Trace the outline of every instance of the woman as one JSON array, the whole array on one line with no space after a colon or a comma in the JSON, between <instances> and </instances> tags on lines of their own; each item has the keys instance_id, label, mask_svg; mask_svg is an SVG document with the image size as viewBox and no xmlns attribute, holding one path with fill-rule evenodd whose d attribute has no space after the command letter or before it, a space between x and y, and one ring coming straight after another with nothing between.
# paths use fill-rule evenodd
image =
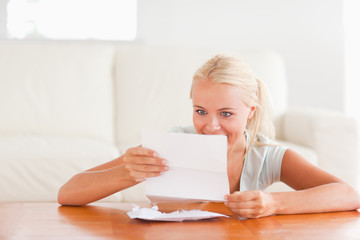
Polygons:
<instances>
[{"instance_id":1,"label":"woman","mask_svg":"<svg viewBox=\"0 0 360 240\"><path fill-rule=\"evenodd\" d=\"M271 101L268 95L266 87L255 76L244 63L233 57L222 55L217 55L208 61L195 73L191 89L191 97L193 101L193 119L194 127L177 127L175 131L203 134L217 134L226 135L228 140L228 158L227 163L230 192L231 194L224 196L226 205L236 214L241 217L254 218L278 214L312 213L321 212L351 210L360 208L360 196L353 188L340 179L308 163L303 157L291 150L272 141L274 137L274 129L271 119ZM114 193L135 185L149 177L155 177L168 170L166 159L161 159L155 151L138 146L127 150L125 154L116 159L76 175L72 178L60 189L58 199L59 203L65 205L82 205L98 200ZM290 192L269 193L262 190L277 181L281 181L297 190Z\"/></svg>"}]
</instances>

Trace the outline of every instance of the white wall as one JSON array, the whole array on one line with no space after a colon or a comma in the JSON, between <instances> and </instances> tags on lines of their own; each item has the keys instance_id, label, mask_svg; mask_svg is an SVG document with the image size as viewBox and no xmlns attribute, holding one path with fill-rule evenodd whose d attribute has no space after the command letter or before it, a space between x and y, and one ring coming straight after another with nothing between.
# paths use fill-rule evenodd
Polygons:
<instances>
[{"instance_id":1,"label":"white wall","mask_svg":"<svg viewBox=\"0 0 360 240\"><path fill-rule=\"evenodd\" d=\"M3 38L5 38L6 34L6 21L7 15L6 11L1 11L0 16L0 39ZM7 5L7 0L0 0L0 10L2 9L6 9Z\"/></svg>"},{"instance_id":2,"label":"white wall","mask_svg":"<svg viewBox=\"0 0 360 240\"><path fill-rule=\"evenodd\" d=\"M342 0L138 0L139 16L139 41L149 44L160 45L180 45L201 46L223 48L267 49L276 51L282 55L286 61L289 84L289 106L304 106L321 107L344 111L344 69L343 65L344 57L342 15Z\"/></svg>"}]
</instances>

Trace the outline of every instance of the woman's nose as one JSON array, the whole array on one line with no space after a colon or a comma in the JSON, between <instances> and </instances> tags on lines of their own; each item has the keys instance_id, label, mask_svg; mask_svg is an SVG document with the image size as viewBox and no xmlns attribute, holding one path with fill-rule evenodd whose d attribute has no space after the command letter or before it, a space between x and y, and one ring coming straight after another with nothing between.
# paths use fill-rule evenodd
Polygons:
<instances>
[{"instance_id":1,"label":"woman's nose","mask_svg":"<svg viewBox=\"0 0 360 240\"><path fill-rule=\"evenodd\" d=\"M220 129L220 125L218 119L215 117L208 120L210 121L207 124L207 131L212 132L216 131Z\"/></svg>"}]
</instances>

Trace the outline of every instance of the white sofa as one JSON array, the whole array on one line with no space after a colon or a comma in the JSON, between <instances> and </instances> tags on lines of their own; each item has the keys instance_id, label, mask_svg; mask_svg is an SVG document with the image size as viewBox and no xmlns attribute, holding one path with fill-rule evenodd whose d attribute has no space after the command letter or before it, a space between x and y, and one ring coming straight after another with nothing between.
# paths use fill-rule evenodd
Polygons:
<instances>
[{"instance_id":1,"label":"white sofa","mask_svg":"<svg viewBox=\"0 0 360 240\"><path fill-rule=\"evenodd\" d=\"M56 201L58 188L74 174L115 158L129 147L140 144L140 133L143 128L163 130L167 130L176 125L190 125L192 113L189 91L193 72L210 57L219 52L226 52L244 59L267 85L274 99L275 118L279 140L293 147L315 164L345 179L355 186L357 179L357 149L358 137L355 121L341 113L324 110L288 109L285 65L279 56L270 52L251 52L236 50L217 50L158 46L88 43L29 43L0 41L0 202L27 201ZM110 201L145 201L143 184L104 199Z\"/></svg>"}]
</instances>

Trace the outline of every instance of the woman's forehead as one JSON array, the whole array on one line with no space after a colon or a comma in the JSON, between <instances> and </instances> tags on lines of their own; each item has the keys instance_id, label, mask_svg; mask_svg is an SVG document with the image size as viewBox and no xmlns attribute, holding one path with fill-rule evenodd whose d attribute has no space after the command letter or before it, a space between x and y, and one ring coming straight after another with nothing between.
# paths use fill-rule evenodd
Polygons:
<instances>
[{"instance_id":1,"label":"woman's forehead","mask_svg":"<svg viewBox=\"0 0 360 240\"><path fill-rule=\"evenodd\" d=\"M243 106L243 95L241 89L238 87L233 85L221 83L215 83L208 81L200 80L202 81L197 82L193 87L192 97L193 101L193 105L201 106L205 108L207 106L218 108L237 108Z\"/></svg>"},{"instance_id":2,"label":"woman's forehead","mask_svg":"<svg viewBox=\"0 0 360 240\"><path fill-rule=\"evenodd\" d=\"M225 83L218 83L207 80L199 80L194 83L192 91L192 97L198 96L202 96L211 95L209 96L216 95L236 95L239 97L243 96L242 95L242 89L238 86L233 85Z\"/></svg>"}]
</instances>

